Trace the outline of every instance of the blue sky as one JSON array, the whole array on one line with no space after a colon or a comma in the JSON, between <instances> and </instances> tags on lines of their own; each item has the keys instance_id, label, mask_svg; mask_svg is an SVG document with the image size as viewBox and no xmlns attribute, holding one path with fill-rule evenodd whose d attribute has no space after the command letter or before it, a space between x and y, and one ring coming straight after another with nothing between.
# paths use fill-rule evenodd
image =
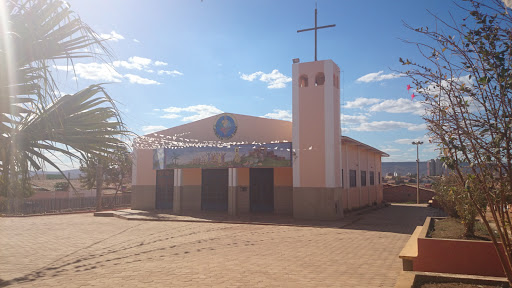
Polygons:
<instances>
[{"instance_id":1,"label":"blue sky","mask_svg":"<svg viewBox=\"0 0 512 288\"><path fill-rule=\"evenodd\" d=\"M292 100L291 78L292 58L300 58L302 62L314 61L314 32L308 32L297 34L296 30L313 27L315 1L265 1L192 0L172 1L104 0L69 1L73 10L99 34L111 40L106 41L115 55L108 65L97 58L75 62L76 80L72 80L72 73L62 75L62 93L73 93L78 89L94 83L110 82L106 87L110 95L118 101L128 128L140 135L226 112L291 120ZM318 0L318 25L336 24L335 28L323 29L318 32L318 60L331 59L342 69L342 103L341 107L343 134L373 146L391 155L386 161L416 161L416 150L411 141L420 138L427 143L420 148L420 160L425 161L438 155L434 145L429 145L424 122L421 118L422 107L418 96L413 102L406 88L410 81L395 71L403 69L398 57L420 59L416 47L403 43L400 39L415 40L417 36L403 26L402 20L414 26L434 26L434 20L427 10L446 19L449 10L457 18L459 13L452 2L444 0L342 1Z\"/></svg>"}]
</instances>

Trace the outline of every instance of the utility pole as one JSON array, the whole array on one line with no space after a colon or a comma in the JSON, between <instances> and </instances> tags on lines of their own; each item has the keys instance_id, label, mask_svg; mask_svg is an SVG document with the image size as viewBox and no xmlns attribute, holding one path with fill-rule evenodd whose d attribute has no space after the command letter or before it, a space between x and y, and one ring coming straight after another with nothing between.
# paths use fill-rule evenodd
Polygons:
<instances>
[{"instance_id":1,"label":"utility pole","mask_svg":"<svg viewBox=\"0 0 512 288\"><path fill-rule=\"evenodd\" d=\"M102 164L99 164L98 162L96 169L96 211L98 212L102 210L102 194L103 176L103 169Z\"/></svg>"},{"instance_id":2,"label":"utility pole","mask_svg":"<svg viewBox=\"0 0 512 288\"><path fill-rule=\"evenodd\" d=\"M421 141L413 141L412 144L417 146L417 161L416 159L417 165L417 204L420 204L419 189L419 145L423 144L423 142Z\"/></svg>"}]
</instances>

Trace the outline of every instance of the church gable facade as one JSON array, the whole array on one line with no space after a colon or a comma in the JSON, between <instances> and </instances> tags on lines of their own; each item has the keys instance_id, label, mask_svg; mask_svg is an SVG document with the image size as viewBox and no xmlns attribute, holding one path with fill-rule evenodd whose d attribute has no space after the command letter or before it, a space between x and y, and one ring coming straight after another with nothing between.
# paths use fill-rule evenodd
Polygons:
<instances>
[{"instance_id":1,"label":"church gable facade","mask_svg":"<svg viewBox=\"0 0 512 288\"><path fill-rule=\"evenodd\" d=\"M233 215L262 212L289 215L303 219L338 219L343 217L343 211L376 204L382 202L381 158L389 155L372 147L348 137L341 136L340 113L339 68L332 60L293 64L293 122L235 114L225 113L140 137L135 141L132 186L132 209L150 210L157 209L179 214L194 213L205 211L218 211Z\"/></svg>"}]
</instances>

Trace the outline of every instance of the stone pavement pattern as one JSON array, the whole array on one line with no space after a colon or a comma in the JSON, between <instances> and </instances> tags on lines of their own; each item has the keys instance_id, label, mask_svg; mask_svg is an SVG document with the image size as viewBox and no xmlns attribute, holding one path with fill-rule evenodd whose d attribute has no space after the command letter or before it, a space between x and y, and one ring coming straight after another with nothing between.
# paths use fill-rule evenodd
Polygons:
<instances>
[{"instance_id":1,"label":"stone pavement pattern","mask_svg":"<svg viewBox=\"0 0 512 288\"><path fill-rule=\"evenodd\" d=\"M19 287L181 287L393 287L401 270L401 262L397 256L416 226L422 224L427 216L440 215L436 209L411 205L394 205L360 216L351 224L345 221L331 222L329 227L315 227L214 223L130 221L114 218L94 217L90 214L81 214L18 218L0 218L0 286Z\"/></svg>"}]
</instances>

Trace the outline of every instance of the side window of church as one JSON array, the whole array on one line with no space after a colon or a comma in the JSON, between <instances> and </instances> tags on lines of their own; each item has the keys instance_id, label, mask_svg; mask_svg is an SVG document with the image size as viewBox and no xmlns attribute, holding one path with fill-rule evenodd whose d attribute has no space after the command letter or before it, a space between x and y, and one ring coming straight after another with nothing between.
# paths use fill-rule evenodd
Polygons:
<instances>
[{"instance_id":1,"label":"side window of church","mask_svg":"<svg viewBox=\"0 0 512 288\"><path fill-rule=\"evenodd\" d=\"M366 186L366 171L361 171L361 186Z\"/></svg>"},{"instance_id":2,"label":"side window of church","mask_svg":"<svg viewBox=\"0 0 512 288\"><path fill-rule=\"evenodd\" d=\"M341 185L343 189L344 186L344 171L342 168L341 175Z\"/></svg>"},{"instance_id":3,"label":"side window of church","mask_svg":"<svg viewBox=\"0 0 512 288\"><path fill-rule=\"evenodd\" d=\"M380 172L378 172L378 184L381 184L381 179Z\"/></svg>"},{"instance_id":4,"label":"side window of church","mask_svg":"<svg viewBox=\"0 0 512 288\"><path fill-rule=\"evenodd\" d=\"M374 171L370 171L370 184L371 186L375 185L374 176Z\"/></svg>"},{"instance_id":5,"label":"side window of church","mask_svg":"<svg viewBox=\"0 0 512 288\"><path fill-rule=\"evenodd\" d=\"M349 170L350 182L350 187L356 187L356 170Z\"/></svg>"}]
</instances>

